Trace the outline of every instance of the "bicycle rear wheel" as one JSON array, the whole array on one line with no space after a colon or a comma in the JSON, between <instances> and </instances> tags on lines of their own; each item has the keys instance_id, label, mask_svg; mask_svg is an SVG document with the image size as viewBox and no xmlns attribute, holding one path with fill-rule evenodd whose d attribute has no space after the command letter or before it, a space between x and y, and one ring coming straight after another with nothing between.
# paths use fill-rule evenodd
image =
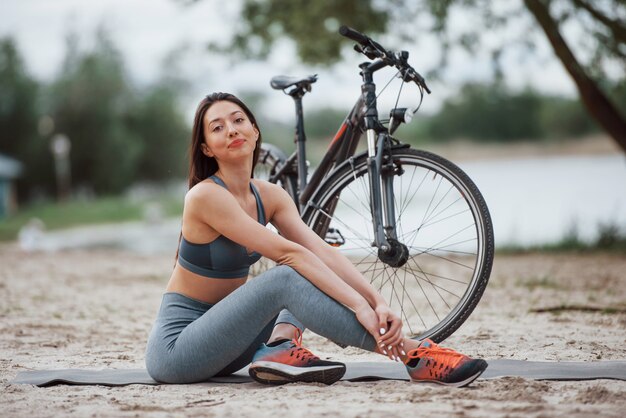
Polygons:
<instances>
[{"instance_id":1,"label":"bicycle rear wheel","mask_svg":"<svg viewBox=\"0 0 626 418\"><path fill-rule=\"evenodd\" d=\"M287 157L283 151L275 145L263 142L257 163L254 169L254 178L260 179L268 181L283 165L286 161ZM249 274L249 278L254 277L275 266L276 264L274 261L263 256L259 261L252 265ZM294 193L296 185L291 177L283 176L278 179L277 184L284 188L290 194ZM273 231L277 232L275 228L269 223L268 228Z\"/></svg>"},{"instance_id":2,"label":"bicycle rear wheel","mask_svg":"<svg viewBox=\"0 0 626 418\"><path fill-rule=\"evenodd\" d=\"M469 316L476 306L486 287L492 267L494 251L493 229L486 203L472 180L457 166L445 159L434 154L405 147L396 147L390 152L394 167L393 181L397 237L409 249L409 258L404 265L393 267L380 260L377 247L371 247L374 240L370 203L369 181L365 155L361 154L342 164L324 182L313 196L304 212L303 219L315 232L339 248L382 295L392 309L399 312L405 325L404 331L412 338L430 338L438 342L450 336Z\"/></svg>"}]
</instances>

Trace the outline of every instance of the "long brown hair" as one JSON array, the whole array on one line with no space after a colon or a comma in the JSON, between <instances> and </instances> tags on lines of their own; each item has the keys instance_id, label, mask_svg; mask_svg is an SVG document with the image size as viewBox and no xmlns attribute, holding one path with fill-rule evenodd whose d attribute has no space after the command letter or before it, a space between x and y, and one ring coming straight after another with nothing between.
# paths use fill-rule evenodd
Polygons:
<instances>
[{"instance_id":1,"label":"long brown hair","mask_svg":"<svg viewBox=\"0 0 626 418\"><path fill-rule=\"evenodd\" d=\"M201 144L205 143L204 126L204 117L209 108L218 101L229 101L239 106L244 112L259 132L258 138L253 153L251 176L253 178L254 171L261 149L262 137L260 128L255 117L249 108L237 97L229 93L216 92L209 95L202 99L198 106L195 114L189 151L189 160L190 164L189 168L188 185L189 189L216 173L218 169L218 164L215 158L206 156L202 151ZM179 244L177 248L175 259L175 265L178 258L178 253L182 236L182 228L179 237Z\"/></svg>"},{"instance_id":2,"label":"long brown hair","mask_svg":"<svg viewBox=\"0 0 626 418\"><path fill-rule=\"evenodd\" d=\"M199 104L195 113L189 156L190 164L188 182L189 189L217 172L218 168L217 161L212 157L207 157L202 151L201 146L205 141L204 128L204 117L208 109L215 103L219 101L229 101L239 106L244 112L255 127L259 130L259 134L255 149L253 153L253 160L251 178L253 177L254 168L257 162L261 150L262 136L256 119L248 107L242 101L232 94L217 92L206 96Z\"/></svg>"}]
</instances>

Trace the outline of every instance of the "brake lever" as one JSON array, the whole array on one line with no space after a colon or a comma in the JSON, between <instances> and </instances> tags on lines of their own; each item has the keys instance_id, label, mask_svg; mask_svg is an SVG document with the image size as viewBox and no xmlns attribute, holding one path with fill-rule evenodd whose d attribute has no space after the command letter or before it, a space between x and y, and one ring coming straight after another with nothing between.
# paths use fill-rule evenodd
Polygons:
<instances>
[{"instance_id":1,"label":"brake lever","mask_svg":"<svg viewBox=\"0 0 626 418\"><path fill-rule=\"evenodd\" d=\"M425 80L414 68L409 66L409 67L404 69L404 71L401 70L399 76L403 81L408 82L414 82L420 86L424 88L425 91L429 94L431 94L431 91L426 84Z\"/></svg>"},{"instance_id":2,"label":"brake lever","mask_svg":"<svg viewBox=\"0 0 626 418\"><path fill-rule=\"evenodd\" d=\"M376 49L370 46L366 46L368 47L363 47L363 52L361 52L369 58L369 59L373 60L377 58L381 58L382 53Z\"/></svg>"}]
</instances>

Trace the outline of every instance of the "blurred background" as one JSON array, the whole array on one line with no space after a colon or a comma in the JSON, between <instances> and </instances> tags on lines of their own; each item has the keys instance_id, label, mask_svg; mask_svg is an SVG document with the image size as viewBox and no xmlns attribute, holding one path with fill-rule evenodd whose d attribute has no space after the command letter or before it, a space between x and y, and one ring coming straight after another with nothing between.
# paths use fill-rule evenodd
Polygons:
<instances>
[{"instance_id":1,"label":"blurred background","mask_svg":"<svg viewBox=\"0 0 626 418\"><path fill-rule=\"evenodd\" d=\"M416 147L439 153L463 167L483 193L493 217L497 246L502 251L607 249L626 253L626 7L622 0L504 0L496 2L477 0L318 0L313 2L301 0L100 0L87 3L79 0L25 0L1 2L0 7L0 241L18 241L24 250L51 250L79 247L121 247L144 253L174 253L186 187L187 151L195 106L205 94L224 90L240 96L255 112L266 140L292 153L294 111L291 99L268 87L272 75L320 75L304 102L309 155L313 169L361 90L357 66L365 58L352 49L352 42L336 34L342 23L368 34L389 49L410 51L409 62L424 75L433 94L426 96L413 122L398 131L397 138ZM387 114L398 98L400 83L391 69L376 74L379 91L391 81L379 98L381 116ZM403 86L399 105L417 107L421 97L413 86Z\"/></svg>"}]
</instances>

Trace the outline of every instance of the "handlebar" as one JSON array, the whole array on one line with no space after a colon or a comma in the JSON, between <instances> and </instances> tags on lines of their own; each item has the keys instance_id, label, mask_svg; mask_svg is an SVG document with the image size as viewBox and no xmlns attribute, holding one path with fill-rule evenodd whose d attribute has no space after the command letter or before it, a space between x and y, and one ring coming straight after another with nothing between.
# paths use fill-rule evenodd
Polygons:
<instances>
[{"instance_id":1,"label":"handlebar","mask_svg":"<svg viewBox=\"0 0 626 418\"><path fill-rule=\"evenodd\" d=\"M370 38L363 34L347 26L344 25L339 28L339 33L343 36L353 40L363 45L365 45L369 42Z\"/></svg>"},{"instance_id":2,"label":"handlebar","mask_svg":"<svg viewBox=\"0 0 626 418\"><path fill-rule=\"evenodd\" d=\"M407 62L408 56L408 52L404 51L397 53L388 50L378 43L366 35L344 25L339 28L339 34L359 43L353 48L357 51L365 55L370 59L380 58L385 65L396 67L400 72L404 81L412 81L422 87L429 95L431 92L425 82L424 78Z\"/></svg>"}]
</instances>

